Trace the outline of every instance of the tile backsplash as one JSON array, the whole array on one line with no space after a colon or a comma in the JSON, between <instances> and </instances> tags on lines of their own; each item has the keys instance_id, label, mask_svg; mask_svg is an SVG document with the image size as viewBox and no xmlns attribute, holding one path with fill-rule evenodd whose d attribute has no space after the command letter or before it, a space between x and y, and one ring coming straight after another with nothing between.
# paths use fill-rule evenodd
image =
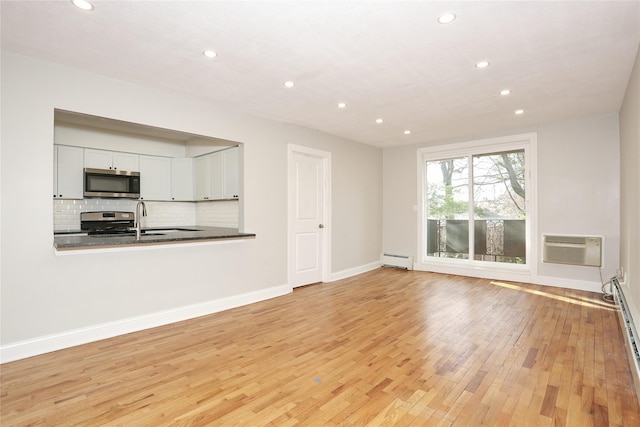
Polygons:
<instances>
[{"instance_id":1,"label":"tile backsplash","mask_svg":"<svg viewBox=\"0 0 640 427\"><path fill-rule=\"evenodd\" d=\"M197 225L202 226L213 226L238 228L238 201L182 202L146 201L147 216L142 218L142 227L161 227ZM80 230L80 213L96 211L135 211L137 200L101 199L86 199L82 200L53 200L53 211L54 231Z\"/></svg>"},{"instance_id":2,"label":"tile backsplash","mask_svg":"<svg viewBox=\"0 0 640 427\"><path fill-rule=\"evenodd\" d=\"M203 226L238 228L239 208L239 201L215 201L213 202L203 202L195 203L196 225Z\"/></svg>"}]
</instances>

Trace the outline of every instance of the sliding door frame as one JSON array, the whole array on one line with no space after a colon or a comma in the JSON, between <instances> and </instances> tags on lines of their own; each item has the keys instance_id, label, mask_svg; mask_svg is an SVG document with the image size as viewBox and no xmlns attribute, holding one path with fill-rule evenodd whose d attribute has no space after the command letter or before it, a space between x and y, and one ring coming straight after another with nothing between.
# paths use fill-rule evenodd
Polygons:
<instances>
[{"instance_id":1,"label":"sliding door frame","mask_svg":"<svg viewBox=\"0 0 640 427\"><path fill-rule=\"evenodd\" d=\"M414 267L417 270L495 279L530 282L536 277L539 256L538 251L537 222L538 218L537 207L537 133L527 133L515 135L420 148L417 153L418 192L417 197L417 257ZM432 257L426 256L426 223L427 217L426 200L426 163L429 161L516 150L525 149L526 231L526 265L496 262L480 261L469 259L456 259Z\"/></svg>"}]
</instances>

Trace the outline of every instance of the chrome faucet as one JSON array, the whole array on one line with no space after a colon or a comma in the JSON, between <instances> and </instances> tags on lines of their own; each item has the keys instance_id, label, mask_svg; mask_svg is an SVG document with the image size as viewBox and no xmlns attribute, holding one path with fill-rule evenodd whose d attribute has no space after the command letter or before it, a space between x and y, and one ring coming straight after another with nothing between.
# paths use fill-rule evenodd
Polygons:
<instances>
[{"instance_id":1,"label":"chrome faucet","mask_svg":"<svg viewBox=\"0 0 640 427\"><path fill-rule=\"evenodd\" d=\"M140 241L141 235L141 216L147 216L146 206L144 202L145 201L139 200L137 203L135 213L135 223L136 239ZM140 207L142 207L142 211L140 214Z\"/></svg>"}]
</instances>

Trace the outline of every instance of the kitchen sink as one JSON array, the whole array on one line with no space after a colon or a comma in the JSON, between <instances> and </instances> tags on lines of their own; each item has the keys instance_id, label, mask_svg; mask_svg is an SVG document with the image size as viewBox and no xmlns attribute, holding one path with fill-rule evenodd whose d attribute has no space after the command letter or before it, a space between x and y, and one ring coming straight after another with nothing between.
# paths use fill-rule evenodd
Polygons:
<instances>
[{"instance_id":1,"label":"kitchen sink","mask_svg":"<svg viewBox=\"0 0 640 427\"><path fill-rule=\"evenodd\" d=\"M135 231L133 232L124 233L104 234L91 234L88 236L93 237L100 238L123 237L135 237L136 235ZM143 231L141 235L142 237L147 236L160 236L165 235L164 233L154 232L147 232ZM88 234L83 234L86 235Z\"/></svg>"},{"instance_id":2,"label":"kitchen sink","mask_svg":"<svg viewBox=\"0 0 640 427\"><path fill-rule=\"evenodd\" d=\"M131 231L124 233L115 233L93 234L89 234L86 232L70 232L72 233L62 232L54 233L55 236L60 237L81 237L85 236L96 237L119 237L134 236L136 235L135 231ZM181 232L187 232L200 231L196 229L186 228L158 228L156 229L150 229L142 230L141 236L161 236L172 233Z\"/></svg>"},{"instance_id":3,"label":"kitchen sink","mask_svg":"<svg viewBox=\"0 0 640 427\"><path fill-rule=\"evenodd\" d=\"M153 233L156 235L161 235L169 233L180 232L186 232L199 231L195 229L181 228L163 229L159 228L157 229L149 229L143 230L143 234L150 235Z\"/></svg>"}]
</instances>

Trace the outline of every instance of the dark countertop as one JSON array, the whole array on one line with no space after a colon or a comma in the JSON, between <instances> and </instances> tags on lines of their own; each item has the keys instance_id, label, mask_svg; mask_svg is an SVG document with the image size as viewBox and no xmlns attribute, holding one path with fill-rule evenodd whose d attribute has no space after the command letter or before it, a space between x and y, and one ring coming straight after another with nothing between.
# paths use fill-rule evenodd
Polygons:
<instances>
[{"instance_id":1,"label":"dark countertop","mask_svg":"<svg viewBox=\"0 0 640 427\"><path fill-rule=\"evenodd\" d=\"M54 231L54 249L60 250L98 249L108 247L169 244L176 243L192 243L221 240L255 238L256 234L248 233L240 233L238 229L232 228L193 226L178 226L174 227L165 227L143 228L144 233L138 241L135 236L115 236L111 237L79 235L83 234L80 230L70 231ZM168 230L180 230L178 231L166 231Z\"/></svg>"}]
</instances>

